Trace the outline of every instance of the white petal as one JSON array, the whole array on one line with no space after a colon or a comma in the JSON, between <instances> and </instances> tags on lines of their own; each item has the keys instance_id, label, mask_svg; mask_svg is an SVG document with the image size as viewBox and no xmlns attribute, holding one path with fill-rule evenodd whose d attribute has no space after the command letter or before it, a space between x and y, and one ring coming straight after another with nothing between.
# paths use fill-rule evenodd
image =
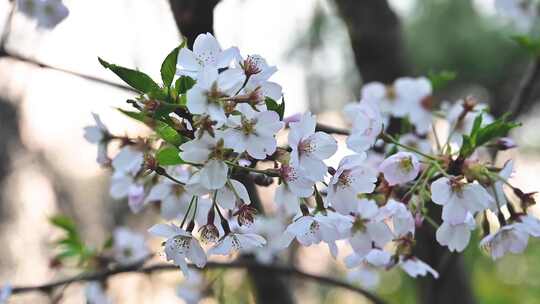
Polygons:
<instances>
[{"instance_id":1,"label":"white petal","mask_svg":"<svg viewBox=\"0 0 540 304\"><path fill-rule=\"evenodd\" d=\"M210 160L200 171L201 182L204 187L211 190L215 190L219 189L225 185L227 177L228 169L227 165L223 161L215 160Z\"/></svg>"}]
</instances>

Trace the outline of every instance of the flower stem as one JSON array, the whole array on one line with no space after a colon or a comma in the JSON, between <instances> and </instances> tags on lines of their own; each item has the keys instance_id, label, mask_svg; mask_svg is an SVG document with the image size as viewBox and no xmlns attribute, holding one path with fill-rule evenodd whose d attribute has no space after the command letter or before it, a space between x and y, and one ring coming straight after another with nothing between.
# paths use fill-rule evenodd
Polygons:
<instances>
[{"instance_id":1,"label":"flower stem","mask_svg":"<svg viewBox=\"0 0 540 304\"><path fill-rule=\"evenodd\" d=\"M430 155L424 153L413 147L405 145L401 143L391 136L391 135L384 133L382 137L383 137L383 141L384 140L391 143L410 151L422 156L425 158L435 161L438 159Z\"/></svg>"},{"instance_id":2,"label":"flower stem","mask_svg":"<svg viewBox=\"0 0 540 304\"><path fill-rule=\"evenodd\" d=\"M234 168L246 171L263 174L272 177L279 177L279 175L277 171L275 170L268 170L270 169L262 170L258 169L249 167L244 167L237 164L233 162L229 161L225 161L226 164Z\"/></svg>"}]
</instances>

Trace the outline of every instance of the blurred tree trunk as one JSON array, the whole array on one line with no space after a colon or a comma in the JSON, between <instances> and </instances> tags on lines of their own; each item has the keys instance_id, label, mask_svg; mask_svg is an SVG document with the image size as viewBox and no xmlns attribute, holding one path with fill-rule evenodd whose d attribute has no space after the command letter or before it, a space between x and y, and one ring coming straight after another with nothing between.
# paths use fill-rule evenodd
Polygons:
<instances>
[{"instance_id":1,"label":"blurred tree trunk","mask_svg":"<svg viewBox=\"0 0 540 304\"><path fill-rule=\"evenodd\" d=\"M409 66L404 57L404 50L401 27L398 16L393 12L386 0L334 0L339 14L345 23L349 34L356 63L362 77L363 82L377 81L385 83L391 83L397 78L409 74ZM465 270L462 256L448 253L447 248L439 246L435 238L435 229L427 224L417 230L417 242L415 254L434 268L439 272L440 277L437 281L430 276L418 280L418 302L428 304L470 304L475 303L474 297L468 276ZM440 211L433 208L430 212L439 214L436 218L440 218Z\"/></svg>"},{"instance_id":2,"label":"blurred tree trunk","mask_svg":"<svg viewBox=\"0 0 540 304\"><path fill-rule=\"evenodd\" d=\"M203 33L213 33L213 18L214 8L220 0L169 0L172 12L178 28L180 32L187 40L187 44L191 49L197 35ZM265 273L255 270L249 270L249 276L253 282L257 303L268 304L272 304L276 303L283 304L292 304L294 301L291 291L283 278L273 274ZM236 178L245 185L253 204L261 213L263 210L256 186L248 174L241 174ZM254 257L246 256L245 259L250 259Z\"/></svg>"},{"instance_id":3,"label":"blurred tree trunk","mask_svg":"<svg viewBox=\"0 0 540 304\"><path fill-rule=\"evenodd\" d=\"M349 34L356 63L364 83L373 81L377 81L385 83L391 83L395 78L406 75L408 71L408 66L404 56L404 49L402 41L402 33L398 17L391 9L386 0L335 0L338 12L345 23Z\"/></svg>"}]
</instances>

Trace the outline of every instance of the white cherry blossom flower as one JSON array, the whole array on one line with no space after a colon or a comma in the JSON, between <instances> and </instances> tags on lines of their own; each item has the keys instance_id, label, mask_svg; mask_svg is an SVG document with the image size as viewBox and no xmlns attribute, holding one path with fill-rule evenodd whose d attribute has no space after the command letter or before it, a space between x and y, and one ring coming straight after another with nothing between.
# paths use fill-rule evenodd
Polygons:
<instances>
[{"instance_id":1,"label":"white cherry blossom flower","mask_svg":"<svg viewBox=\"0 0 540 304\"><path fill-rule=\"evenodd\" d=\"M252 253L254 254L257 261L264 264L270 264L274 262L274 259L278 253L282 251L281 240L281 236L286 228L281 218L277 217L266 217L258 216L250 228L251 228L253 233L263 236L267 242L265 246L253 248Z\"/></svg>"},{"instance_id":2,"label":"white cherry blossom flower","mask_svg":"<svg viewBox=\"0 0 540 304\"><path fill-rule=\"evenodd\" d=\"M203 292L206 286L202 274L198 271L190 269L189 274L182 283L178 285L177 292L177 296L186 302L186 304L198 304L203 297Z\"/></svg>"},{"instance_id":3,"label":"white cherry blossom flower","mask_svg":"<svg viewBox=\"0 0 540 304\"><path fill-rule=\"evenodd\" d=\"M400 202L390 199L386 204L386 205L380 208L375 220L384 221L390 225L392 233L394 238L398 238L406 235L410 233L414 235L415 229L415 222L413 216L406 206L406 205Z\"/></svg>"},{"instance_id":4,"label":"white cherry blossom flower","mask_svg":"<svg viewBox=\"0 0 540 304\"><path fill-rule=\"evenodd\" d=\"M224 135L225 146L230 148L239 153L246 151L252 157L256 159L264 159L275 152L277 144L275 137L277 133L283 126L278 114L273 111L256 111L247 104L243 103L236 106L241 115L230 115L227 125L229 127L224 131Z\"/></svg>"},{"instance_id":5,"label":"white cherry blossom flower","mask_svg":"<svg viewBox=\"0 0 540 304\"><path fill-rule=\"evenodd\" d=\"M296 239L302 246L310 246L314 244L318 244L323 241L327 244L333 257L337 257L337 248L335 241L343 238L343 233L336 225L336 221L328 216L319 213L313 216L309 215L302 215L294 220L286 229L283 235L282 241L282 245L284 248L289 246L292 240Z\"/></svg>"},{"instance_id":6,"label":"white cherry blossom flower","mask_svg":"<svg viewBox=\"0 0 540 304\"><path fill-rule=\"evenodd\" d=\"M344 109L345 116L352 122L352 127L350 136L347 139L347 147L356 152L363 153L374 145L383 128L383 120L379 108L371 102L365 100L361 100L360 103L347 104Z\"/></svg>"},{"instance_id":7,"label":"white cherry blossom flower","mask_svg":"<svg viewBox=\"0 0 540 304\"><path fill-rule=\"evenodd\" d=\"M460 252L464 250L467 246L469 242L470 238L471 231L475 229L475 222L473 216L468 212L466 219L463 223L455 224L451 224L447 222L443 222L437 230L436 233L436 240L443 246L447 246L450 251L455 251Z\"/></svg>"},{"instance_id":8,"label":"white cherry blossom flower","mask_svg":"<svg viewBox=\"0 0 540 304\"><path fill-rule=\"evenodd\" d=\"M433 118L432 109L432 86L430 80L424 77L417 78L404 78L401 90L408 91L405 98L408 99L408 107L407 111L408 117L411 123L416 126L416 131L421 134L427 133L431 128Z\"/></svg>"},{"instance_id":9,"label":"white cherry blossom flower","mask_svg":"<svg viewBox=\"0 0 540 304\"><path fill-rule=\"evenodd\" d=\"M12 288L10 284L9 283L5 283L0 289L0 304L7 304L7 302L11 296L12 294Z\"/></svg>"},{"instance_id":10,"label":"white cherry blossom flower","mask_svg":"<svg viewBox=\"0 0 540 304\"><path fill-rule=\"evenodd\" d=\"M347 272L347 280L352 283L357 283L361 286L367 289L372 290L376 289L380 283L380 277L379 273L375 268L368 265L361 265L354 270Z\"/></svg>"},{"instance_id":11,"label":"white cherry blossom flower","mask_svg":"<svg viewBox=\"0 0 540 304\"><path fill-rule=\"evenodd\" d=\"M114 230L113 237L113 248L115 260L121 264L129 264L138 262L142 262L145 258L149 256L149 250L146 244L144 236L129 229L124 227L119 227Z\"/></svg>"},{"instance_id":12,"label":"white cherry blossom flower","mask_svg":"<svg viewBox=\"0 0 540 304\"><path fill-rule=\"evenodd\" d=\"M350 244L358 258L363 259L373 248L373 244L382 248L393 239L393 234L390 228L383 220L378 217L379 209L375 201L363 199L358 202L357 212L356 210L357 217L353 224L353 233L349 240Z\"/></svg>"},{"instance_id":13,"label":"white cherry blossom flower","mask_svg":"<svg viewBox=\"0 0 540 304\"><path fill-rule=\"evenodd\" d=\"M291 155L291 164L305 169L308 177L316 181L323 180L327 172L327 167L323 160L332 156L337 151L337 141L331 136L323 132L315 132L316 122L315 116L308 112L303 115L300 121L290 123L290 131L288 137L288 142L292 150Z\"/></svg>"},{"instance_id":14,"label":"white cherry blossom flower","mask_svg":"<svg viewBox=\"0 0 540 304\"><path fill-rule=\"evenodd\" d=\"M234 179L230 179L230 184L228 183L223 187L217 191L216 198L216 202L223 208L231 210L235 209L238 199L237 194L243 202L243 203L249 205L251 202L248 191L244 185L240 182Z\"/></svg>"},{"instance_id":15,"label":"white cherry blossom flower","mask_svg":"<svg viewBox=\"0 0 540 304\"><path fill-rule=\"evenodd\" d=\"M160 212L162 217L167 220L171 220L183 216L187 209L187 207L193 196L184 186L165 178L161 178L151 189L145 199L145 204L152 202L161 202L160 207ZM189 171L183 167L177 167L169 174L176 179L184 183L187 183L189 179Z\"/></svg>"},{"instance_id":16,"label":"white cherry blossom flower","mask_svg":"<svg viewBox=\"0 0 540 304\"><path fill-rule=\"evenodd\" d=\"M504 192L505 181L508 181L511 177L513 173L514 164L513 160L508 160L503 167L500 172L498 172L499 179L494 181L493 186L487 188L488 193L494 197L489 206L490 210L495 213L499 213L499 208L507 204L507 200L506 196Z\"/></svg>"},{"instance_id":17,"label":"white cherry blossom flower","mask_svg":"<svg viewBox=\"0 0 540 304\"><path fill-rule=\"evenodd\" d=\"M521 215L518 220L519 221L514 224L520 227L520 229L526 232L531 236L536 237L540 237L540 220L537 218L531 215Z\"/></svg>"},{"instance_id":18,"label":"white cherry blossom flower","mask_svg":"<svg viewBox=\"0 0 540 304\"><path fill-rule=\"evenodd\" d=\"M462 141L462 134L470 134L475 120L478 115L482 114L482 122L481 126L484 126L494 121L493 117L485 112L489 106L479 103L474 105L471 110L466 112L467 113L463 116L465 108L465 103L469 101L460 100L447 109L447 113L446 118L450 126L454 131L451 135L450 141L456 145L461 147Z\"/></svg>"},{"instance_id":19,"label":"white cherry blossom flower","mask_svg":"<svg viewBox=\"0 0 540 304\"><path fill-rule=\"evenodd\" d=\"M528 241L529 235L525 228L517 223L502 226L498 231L483 238L480 242L480 246L486 250L491 256L493 260L500 258L508 252L516 254L522 253L526 249Z\"/></svg>"},{"instance_id":20,"label":"white cherry blossom flower","mask_svg":"<svg viewBox=\"0 0 540 304\"><path fill-rule=\"evenodd\" d=\"M430 142L426 139L421 138L413 134L409 133L404 135L399 138L399 143L403 145L417 149L420 152L424 154L428 154L428 155L432 153L432 147ZM402 147L397 146L398 151L410 152L414 154L419 158L421 158L421 155L414 152L409 151Z\"/></svg>"},{"instance_id":21,"label":"white cherry blossom flower","mask_svg":"<svg viewBox=\"0 0 540 304\"><path fill-rule=\"evenodd\" d=\"M94 113L92 113L92 115L96 125L94 126L90 126L84 127L84 137L88 142L92 143L97 144L103 141L108 137L110 133L106 126L103 123L98 115Z\"/></svg>"},{"instance_id":22,"label":"white cherry blossom flower","mask_svg":"<svg viewBox=\"0 0 540 304\"><path fill-rule=\"evenodd\" d=\"M401 117L405 116L408 110L407 108L408 104L407 103L408 99L404 98L408 93L409 87L403 85L403 80L400 78L395 81L393 85L387 86L378 82L374 82L368 83L362 87L361 94L361 99L368 101L379 107L381 112L397 117Z\"/></svg>"},{"instance_id":23,"label":"white cherry blossom flower","mask_svg":"<svg viewBox=\"0 0 540 304\"><path fill-rule=\"evenodd\" d=\"M388 252L384 250L376 248L371 248L367 254L361 255L356 252L350 255L345 258L345 263L348 268L352 268L357 267L363 265L368 265L374 267L386 267L390 263L392 255Z\"/></svg>"},{"instance_id":24,"label":"white cherry blossom flower","mask_svg":"<svg viewBox=\"0 0 540 304\"><path fill-rule=\"evenodd\" d=\"M207 258L203 249L195 237L190 232L186 231L180 227L173 224L168 225L164 224L157 224L149 229L150 233L167 239L165 242L165 252L167 260L173 261L175 265L179 266L185 276L189 276L189 269L186 260L193 262L197 267L201 268L206 264Z\"/></svg>"},{"instance_id":25,"label":"white cherry blossom flower","mask_svg":"<svg viewBox=\"0 0 540 304\"><path fill-rule=\"evenodd\" d=\"M245 77L240 69L229 69L223 72L219 73L215 67L205 67L200 71L196 84L186 93L187 101L186 105L190 113L202 115L204 114L209 115L211 119L221 124L226 121L225 112L223 108L221 98L232 95L238 91L244 82Z\"/></svg>"},{"instance_id":26,"label":"white cherry blossom flower","mask_svg":"<svg viewBox=\"0 0 540 304\"><path fill-rule=\"evenodd\" d=\"M439 276L437 271L427 264L419 259L415 257L400 257L399 266L409 275L415 278L419 276L426 276L429 272L436 280Z\"/></svg>"},{"instance_id":27,"label":"white cherry blossom flower","mask_svg":"<svg viewBox=\"0 0 540 304\"><path fill-rule=\"evenodd\" d=\"M198 77L200 71L206 67L215 69L226 68L235 58L239 56L239 50L235 47L230 48L222 51L221 47L215 37L210 33L202 34L197 35L193 45L193 50L183 47L179 52L177 62L177 71L176 73L179 77L185 75L195 79Z\"/></svg>"},{"instance_id":28,"label":"white cherry blossom flower","mask_svg":"<svg viewBox=\"0 0 540 304\"><path fill-rule=\"evenodd\" d=\"M384 178L387 180L389 185L392 186L399 184L403 184L413 180L417 177L420 170L420 164L418 159L416 155L412 153L408 152L399 152L392 155L383 161L379 167L379 170L384 174Z\"/></svg>"},{"instance_id":29,"label":"white cherry blossom flower","mask_svg":"<svg viewBox=\"0 0 540 304\"><path fill-rule=\"evenodd\" d=\"M310 196L313 194L314 188L313 187L315 183L314 181L306 177L307 175L303 169L288 165L283 165L280 169L280 173L282 182L276 190L274 197L274 201L279 205L284 208L288 215L297 214L299 210L299 198L305 198Z\"/></svg>"},{"instance_id":30,"label":"white cherry blossom flower","mask_svg":"<svg viewBox=\"0 0 540 304\"><path fill-rule=\"evenodd\" d=\"M118 200L128 197L128 204L130 208L133 213L138 213L143 209L144 205L144 201L145 193L144 186L132 176L121 171L116 171L113 175L111 179L110 191L109 192L112 198Z\"/></svg>"},{"instance_id":31,"label":"white cherry blossom flower","mask_svg":"<svg viewBox=\"0 0 540 304\"><path fill-rule=\"evenodd\" d=\"M85 291L86 303L91 304L112 304L112 301L110 300L102 286L102 283L97 281L91 281L86 284Z\"/></svg>"},{"instance_id":32,"label":"white cherry blossom flower","mask_svg":"<svg viewBox=\"0 0 540 304\"><path fill-rule=\"evenodd\" d=\"M448 221L449 224L459 224L465 222L468 212L473 214L488 208L491 204L493 199L483 187L477 183L466 183L455 178L442 177L431 183L431 193L433 202L443 206L442 217L443 221Z\"/></svg>"},{"instance_id":33,"label":"white cherry blossom flower","mask_svg":"<svg viewBox=\"0 0 540 304\"><path fill-rule=\"evenodd\" d=\"M209 249L208 254L211 255L228 255L236 251L250 251L257 247L261 247L266 245L266 240L261 236L257 234L251 233L242 233L230 232L221 238L215 246Z\"/></svg>"},{"instance_id":34,"label":"white cherry blossom flower","mask_svg":"<svg viewBox=\"0 0 540 304\"><path fill-rule=\"evenodd\" d=\"M538 16L538 2L531 0L495 0L495 7L498 13L503 17L509 20L515 27L519 32L523 32L525 33L531 30Z\"/></svg>"},{"instance_id":35,"label":"white cherry blossom flower","mask_svg":"<svg viewBox=\"0 0 540 304\"><path fill-rule=\"evenodd\" d=\"M201 168L197 177L199 181L206 189L215 190L222 188L226 183L228 171L228 166L222 161L223 147L223 141L217 133L215 137L212 137L205 133L199 140L199 138L186 142L180 146L181 151L180 156L184 161L197 164L203 164L205 165Z\"/></svg>"},{"instance_id":36,"label":"white cherry blossom flower","mask_svg":"<svg viewBox=\"0 0 540 304\"><path fill-rule=\"evenodd\" d=\"M142 167L144 160L144 153L133 146L128 145L123 147L117 155L113 158L112 162L112 166L116 174L117 173L122 173L134 175L138 173Z\"/></svg>"},{"instance_id":37,"label":"white cherry blossom flower","mask_svg":"<svg viewBox=\"0 0 540 304\"><path fill-rule=\"evenodd\" d=\"M366 193L370 193L374 190L377 179L377 172L365 164L366 158L365 154L348 155L342 159L335 173L330 180L328 187L328 197L327 202L331 203L335 210L343 214L348 214L357 211L359 199L357 194Z\"/></svg>"}]
</instances>

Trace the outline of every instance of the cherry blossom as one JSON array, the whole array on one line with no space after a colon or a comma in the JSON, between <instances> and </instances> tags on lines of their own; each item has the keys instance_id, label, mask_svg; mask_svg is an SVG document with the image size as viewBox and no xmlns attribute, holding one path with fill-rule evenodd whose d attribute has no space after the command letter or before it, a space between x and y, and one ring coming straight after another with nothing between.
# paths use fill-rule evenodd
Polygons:
<instances>
[{"instance_id":1,"label":"cherry blossom","mask_svg":"<svg viewBox=\"0 0 540 304\"><path fill-rule=\"evenodd\" d=\"M538 16L538 3L534 1L530 0L495 0L495 8L499 14L513 23L518 31L522 32L526 32L530 31L533 26L535 21Z\"/></svg>"},{"instance_id":2,"label":"cherry blossom","mask_svg":"<svg viewBox=\"0 0 540 304\"><path fill-rule=\"evenodd\" d=\"M257 247L261 247L266 244L266 240L261 236L257 234L251 233L242 233L230 232L221 238L215 246L209 249L208 254L211 255L228 255L235 251L248 251L252 250Z\"/></svg>"},{"instance_id":3,"label":"cherry blossom","mask_svg":"<svg viewBox=\"0 0 540 304\"><path fill-rule=\"evenodd\" d=\"M480 242L480 246L486 250L491 256L493 260L499 259L508 252L516 254L522 253L526 249L529 236L524 226L515 223L501 227L498 231L483 238Z\"/></svg>"},{"instance_id":4,"label":"cherry blossom","mask_svg":"<svg viewBox=\"0 0 540 304\"><path fill-rule=\"evenodd\" d=\"M347 280L351 282L357 283L364 288L372 290L378 287L380 283L380 276L378 272L375 268L367 265L361 265L354 270L347 272Z\"/></svg>"},{"instance_id":5,"label":"cherry blossom","mask_svg":"<svg viewBox=\"0 0 540 304\"><path fill-rule=\"evenodd\" d=\"M10 284L9 283L5 283L0 289L0 304L6 304L12 294L12 288Z\"/></svg>"},{"instance_id":6,"label":"cherry blossom","mask_svg":"<svg viewBox=\"0 0 540 304\"><path fill-rule=\"evenodd\" d=\"M426 263L415 257L400 257L399 265L406 273L412 277L425 276L429 273L436 279L439 277L439 273Z\"/></svg>"},{"instance_id":7,"label":"cherry blossom","mask_svg":"<svg viewBox=\"0 0 540 304\"><path fill-rule=\"evenodd\" d=\"M184 47L180 49L177 61L177 71L176 73L179 77L185 75L195 79L199 76L199 72L206 68L212 68L217 69L226 67L238 56L239 52L237 48L233 47L226 50L222 51L221 47L218 42L211 33L197 35L193 45L193 50Z\"/></svg>"},{"instance_id":8,"label":"cherry blossom","mask_svg":"<svg viewBox=\"0 0 540 304\"><path fill-rule=\"evenodd\" d=\"M99 115L92 113L94 119L96 124L95 126L89 126L84 128L84 137L88 142L99 145L98 146L97 162L102 165L109 164L110 160L107 154L107 150L108 144L107 140L110 136L110 132L100 119Z\"/></svg>"},{"instance_id":9,"label":"cherry blossom","mask_svg":"<svg viewBox=\"0 0 540 304\"><path fill-rule=\"evenodd\" d=\"M134 232L127 228L123 227L119 227L114 230L113 237L113 248L115 260L121 264L129 264L137 262L141 262L148 257L150 253L143 235Z\"/></svg>"},{"instance_id":10,"label":"cherry blossom","mask_svg":"<svg viewBox=\"0 0 540 304\"><path fill-rule=\"evenodd\" d=\"M336 152L337 148L337 141L331 136L323 132L315 132L316 122L315 116L308 112L303 115L299 122L290 122L290 131L288 137L288 142L291 147L291 163L296 166L306 169L307 176L315 181L323 180L327 172L327 167L323 160L328 158Z\"/></svg>"},{"instance_id":11,"label":"cherry blossom","mask_svg":"<svg viewBox=\"0 0 540 304\"><path fill-rule=\"evenodd\" d=\"M473 213L484 210L492 203L493 199L481 185L476 183L466 183L456 178L441 177L431 184L431 193L433 202L443 206L442 219L449 222L449 224L460 224L465 222L468 212Z\"/></svg>"},{"instance_id":12,"label":"cherry blossom","mask_svg":"<svg viewBox=\"0 0 540 304\"><path fill-rule=\"evenodd\" d=\"M21 12L29 17L37 19L37 27L49 28L49 29L54 27L64 20L69 15L69 11L67 7L63 4L61 0L17 0L17 7Z\"/></svg>"},{"instance_id":13,"label":"cherry blossom","mask_svg":"<svg viewBox=\"0 0 540 304\"><path fill-rule=\"evenodd\" d=\"M168 261L173 261L175 265L179 266L185 276L189 276L189 269L186 260L193 262L197 267L201 268L206 264L207 258L203 249L195 237L189 232L173 224L165 225L167 224L157 224L149 229L150 233L167 239L165 242L165 253Z\"/></svg>"},{"instance_id":14,"label":"cherry blossom","mask_svg":"<svg viewBox=\"0 0 540 304\"><path fill-rule=\"evenodd\" d=\"M298 198L303 198L311 196L314 190L314 181L308 178L304 169L288 165L283 165L280 169L280 174L282 182L277 189L274 196L274 201L285 209L288 214L296 214L299 210L299 202Z\"/></svg>"},{"instance_id":15,"label":"cherry blossom","mask_svg":"<svg viewBox=\"0 0 540 304\"><path fill-rule=\"evenodd\" d=\"M204 164L204 166L200 169L198 177L201 184L208 189L213 190L219 189L225 185L227 179L228 167L223 161L224 146L223 139L218 135L212 137L205 133L202 137L185 143L180 146L181 151L180 156L184 161L197 164Z\"/></svg>"},{"instance_id":16,"label":"cherry blossom","mask_svg":"<svg viewBox=\"0 0 540 304\"><path fill-rule=\"evenodd\" d=\"M212 120L222 123L226 122L226 118L222 103L221 98L232 95L239 90L245 79L241 70L237 69L229 69L223 72L219 73L215 67L204 67L200 72L196 84L187 93L187 107L192 114L208 114Z\"/></svg>"},{"instance_id":17,"label":"cherry blossom","mask_svg":"<svg viewBox=\"0 0 540 304\"><path fill-rule=\"evenodd\" d=\"M256 159L264 159L275 152L277 144L275 137L276 133L282 128L283 124L280 120L278 114L273 111L255 111L252 107L247 104L239 104L236 109L241 115L230 115L228 122L228 128L224 133L223 137L225 142L225 146L232 149L237 153L241 153L245 151L252 157Z\"/></svg>"},{"instance_id":18,"label":"cherry blossom","mask_svg":"<svg viewBox=\"0 0 540 304\"><path fill-rule=\"evenodd\" d=\"M378 137L381 133L383 129L383 119L377 105L371 102L363 100L358 103L349 104L345 106L344 111L345 116L352 122L352 127L351 134L347 139L347 147L356 152L363 153L374 145Z\"/></svg>"},{"instance_id":19,"label":"cherry blossom","mask_svg":"<svg viewBox=\"0 0 540 304\"><path fill-rule=\"evenodd\" d=\"M328 197L327 201L339 212L343 214L348 214L357 210L359 201L358 194L363 193L370 193L374 190L377 179L377 172L370 167L365 165L366 158L365 154L357 154L347 156L342 159L336 171L330 180L328 187Z\"/></svg>"},{"instance_id":20,"label":"cherry blossom","mask_svg":"<svg viewBox=\"0 0 540 304\"><path fill-rule=\"evenodd\" d=\"M189 271L189 275L185 277L185 280L178 286L177 291L177 296L183 300L184 300L186 304L198 304L203 297L203 292L205 287L203 275L198 271L190 269Z\"/></svg>"},{"instance_id":21,"label":"cherry blossom","mask_svg":"<svg viewBox=\"0 0 540 304\"><path fill-rule=\"evenodd\" d=\"M161 216L168 221L179 217L185 214L187 207L193 196L186 187L168 179L162 178L151 189L145 199L145 203L161 201L160 208ZM186 168L178 167L170 173L176 180L186 183L189 178L189 174Z\"/></svg>"},{"instance_id":22,"label":"cherry blossom","mask_svg":"<svg viewBox=\"0 0 540 304\"><path fill-rule=\"evenodd\" d=\"M512 160L510 160L505 163L503 167L498 173L499 179L494 180L492 186L487 188L488 193L494 197L494 200L491 201L489 208L493 213L498 213L501 207L507 204L507 199L504 190L505 183L510 179L512 174L513 174L514 164Z\"/></svg>"},{"instance_id":23,"label":"cherry blossom","mask_svg":"<svg viewBox=\"0 0 540 304\"><path fill-rule=\"evenodd\" d=\"M383 173L389 185L392 186L399 184L403 184L413 180L417 177L420 170L420 164L418 159L416 155L412 153L408 152L399 152L392 155L382 162L378 169Z\"/></svg>"},{"instance_id":24,"label":"cherry blossom","mask_svg":"<svg viewBox=\"0 0 540 304\"><path fill-rule=\"evenodd\" d=\"M413 217L411 213L404 204L395 200L391 199L384 206L380 208L375 220L384 221L391 224L391 229L395 239L404 236L409 233L414 234L415 228L415 222Z\"/></svg>"},{"instance_id":25,"label":"cherry blossom","mask_svg":"<svg viewBox=\"0 0 540 304\"><path fill-rule=\"evenodd\" d=\"M95 281L91 281L86 284L85 291L86 302L89 304L111 304L113 303L109 298L104 290L101 282Z\"/></svg>"},{"instance_id":26,"label":"cherry blossom","mask_svg":"<svg viewBox=\"0 0 540 304\"><path fill-rule=\"evenodd\" d=\"M443 222L437 230L436 233L436 239L442 246L447 246L450 251L455 251L460 252L464 250L467 246L469 242L470 238L471 231L475 229L476 225L473 216L468 212L466 219L463 223L451 224L447 222Z\"/></svg>"}]
</instances>

